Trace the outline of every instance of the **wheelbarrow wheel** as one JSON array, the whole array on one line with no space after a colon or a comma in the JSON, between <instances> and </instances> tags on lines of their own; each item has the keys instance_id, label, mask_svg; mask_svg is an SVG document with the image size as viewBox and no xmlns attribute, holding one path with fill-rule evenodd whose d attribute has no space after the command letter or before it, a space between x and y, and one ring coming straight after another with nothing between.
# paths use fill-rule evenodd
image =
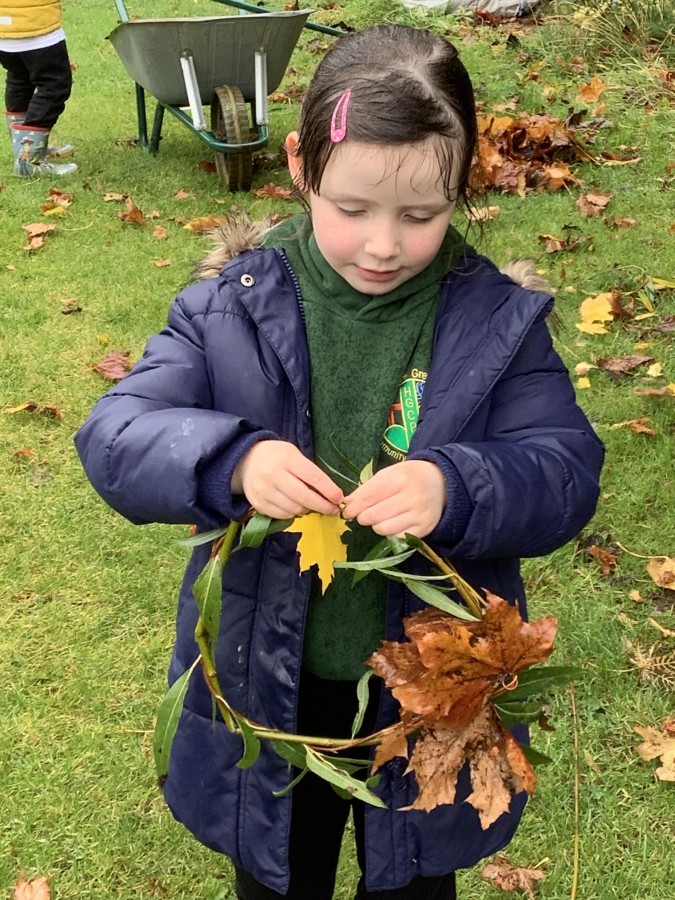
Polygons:
<instances>
[{"instance_id":1,"label":"wheelbarrow wheel","mask_svg":"<svg viewBox=\"0 0 675 900\"><path fill-rule=\"evenodd\" d=\"M230 144L241 144L250 142L250 127L246 103L240 89L235 86L224 85L216 88L211 105L211 129L218 140ZM221 182L232 192L249 190L252 182L252 150L246 149L239 152L223 153L215 152L215 162Z\"/></svg>"}]
</instances>

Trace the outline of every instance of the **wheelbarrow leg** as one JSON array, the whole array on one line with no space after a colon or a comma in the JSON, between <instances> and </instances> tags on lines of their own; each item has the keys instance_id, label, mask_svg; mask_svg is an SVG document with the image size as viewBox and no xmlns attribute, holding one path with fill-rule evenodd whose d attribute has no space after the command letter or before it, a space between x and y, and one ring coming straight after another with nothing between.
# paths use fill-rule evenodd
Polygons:
<instances>
[{"instance_id":1,"label":"wheelbarrow leg","mask_svg":"<svg viewBox=\"0 0 675 900\"><path fill-rule=\"evenodd\" d=\"M137 114L139 137L139 141L142 148L148 150L147 118L146 114L145 93L144 89L137 83L135 84L136 96Z\"/></svg>"},{"instance_id":2,"label":"wheelbarrow leg","mask_svg":"<svg viewBox=\"0 0 675 900\"><path fill-rule=\"evenodd\" d=\"M161 134L163 123L165 108L159 101L156 106L151 137L148 149L154 156L158 151L161 138Z\"/></svg>"}]
</instances>

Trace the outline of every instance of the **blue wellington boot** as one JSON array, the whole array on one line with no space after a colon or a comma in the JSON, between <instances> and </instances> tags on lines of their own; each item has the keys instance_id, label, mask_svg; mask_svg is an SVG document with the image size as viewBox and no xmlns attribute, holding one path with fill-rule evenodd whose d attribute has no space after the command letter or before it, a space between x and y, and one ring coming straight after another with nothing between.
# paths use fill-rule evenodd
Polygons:
<instances>
[{"instance_id":1,"label":"blue wellington boot","mask_svg":"<svg viewBox=\"0 0 675 900\"><path fill-rule=\"evenodd\" d=\"M13 123L10 127L14 153L14 174L23 177L50 175L62 175L74 173L78 167L73 163L54 163L47 157L47 150L49 134L48 130L38 130Z\"/></svg>"},{"instance_id":2,"label":"blue wellington boot","mask_svg":"<svg viewBox=\"0 0 675 900\"><path fill-rule=\"evenodd\" d=\"M72 156L75 151L75 147L71 144L48 146L47 155L55 159L62 158L66 158ZM18 112L6 111L5 114L8 130L11 137L11 126L14 124L23 124L25 119L25 112Z\"/></svg>"}]
</instances>

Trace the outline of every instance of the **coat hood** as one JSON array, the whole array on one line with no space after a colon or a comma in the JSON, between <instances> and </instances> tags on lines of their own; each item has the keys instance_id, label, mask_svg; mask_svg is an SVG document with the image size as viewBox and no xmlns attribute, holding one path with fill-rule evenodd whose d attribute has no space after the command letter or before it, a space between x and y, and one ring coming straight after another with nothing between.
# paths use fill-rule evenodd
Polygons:
<instances>
[{"instance_id":1,"label":"coat hood","mask_svg":"<svg viewBox=\"0 0 675 900\"><path fill-rule=\"evenodd\" d=\"M263 236L280 221L276 215L270 215L258 221L254 221L245 214L239 214L228 217L215 228L206 232L206 236L213 244L212 248L201 261L196 264L193 272L195 280L201 280L218 276L224 265L243 252L261 247ZM530 290L553 294L552 288L547 280L536 272L534 259L521 258L509 262L499 270L522 287Z\"/></svg>"}]
</instances>

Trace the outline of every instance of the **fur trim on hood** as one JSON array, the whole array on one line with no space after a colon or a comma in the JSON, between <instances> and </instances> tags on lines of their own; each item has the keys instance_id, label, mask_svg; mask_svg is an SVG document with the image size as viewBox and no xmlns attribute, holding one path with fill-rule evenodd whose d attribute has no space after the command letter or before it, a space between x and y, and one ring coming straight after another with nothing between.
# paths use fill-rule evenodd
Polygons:
<instances>
[{"instance_id":1,"label":"fur trim on hood","mask_svg":"<svg viewBox=\"0 0 675 900\"><path fill-rule=\"evenodd\" d=\"M260 247L263 236L278 222L277 216L270 215L255 223L245 214L238 214L227 218L215 228L206 232L207 238L212 241L214 246L201 261L197 263L193 272L195 281L217 276L225 264L243 252ZM510 262L501 268L501 272L526 289L552 294L552 289L548 281L536 272L534 259L518 259Z\"/></svg>"}]
</instances>

